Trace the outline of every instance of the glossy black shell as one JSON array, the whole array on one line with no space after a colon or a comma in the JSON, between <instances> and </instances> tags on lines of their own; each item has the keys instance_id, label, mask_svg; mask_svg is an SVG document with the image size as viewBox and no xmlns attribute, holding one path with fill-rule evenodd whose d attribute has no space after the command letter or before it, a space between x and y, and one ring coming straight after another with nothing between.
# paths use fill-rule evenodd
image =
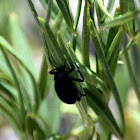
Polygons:
<instances>
[{"instance_id":1,"label":"glossy black shell","mask_svg":"<svg viewBox=\"0 0 140 140\"><path fill-rule=\"evenodd\" d=\"M69 104L73 104L77 101L80 101L81 100L81 96L86 96L86 93L85 95L80 92L79 93L76 87L72 81L83 82L84 82L84 78L82 74L79 70L78 66L77 66L76 62L72 63L71 65L71 69L67 72L65 71L66 61L66 59L64 65L65 66L61 66L57 68L54 66L50 59L49 59L51 63L55 68L56 69L51 70L49 73L54 75L55 87L56 92L59 98L65 103ZM70 79L69 74L75 70L75 67L76 66L77 70L81 77L81 79L75 78L71 78ZM75 66L73 65L75 64Z\"/></svg>"},{"instance_id":2,"label":"glossy black shell","mask_svg":"<svg viewBox=\"0 0 140 140\"><path fill-rule=\"evenodd\" d=\"M78 95L78 91L74 84L73 85L72 80L76 80L75 79L71 79L69 76L69 74L76 68L73 66L68 73L65 70L65 65L63 66L58 67L60 68L56 68L50 71L50 74L54 74L55 88L57 94L60 99L65 103L69 104L73 104L77 101L80 101L82 93L81 95L81 93L79 94Z\"/></svg>"},{"instance_id":3,"label":"glossy black shell","mask_svg":"<svg viewBox=\"0 0 140 140\"><path fill-rule=\"evenodd\" d=\"M58 96L62 101L68 104L73 104L77 101L75 100L80 101L80 97L78 96L78 92L76 87L75 86L72 82L72 81L69 77L65 72L64 70L64 73L59 74L59 72L56 73L54 77L55 83L55 89Z\"/></svg>"}]
</instances>

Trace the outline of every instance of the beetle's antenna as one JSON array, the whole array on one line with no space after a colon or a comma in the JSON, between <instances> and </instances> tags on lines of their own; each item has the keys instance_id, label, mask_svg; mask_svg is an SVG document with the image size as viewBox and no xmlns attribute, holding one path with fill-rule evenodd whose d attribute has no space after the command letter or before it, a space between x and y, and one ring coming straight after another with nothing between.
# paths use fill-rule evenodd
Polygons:
<instances>
[{"instance_id":1,"label":"beetle's antenna","mask_svg":"<svg viewBox=\"0 0 140 140\"><path fill-rule=\"evenodd\" d=\"M48 58L51 64L56 68L56 67L52 62L50 58L51 57Z\"/></svg>"}]
</instances>

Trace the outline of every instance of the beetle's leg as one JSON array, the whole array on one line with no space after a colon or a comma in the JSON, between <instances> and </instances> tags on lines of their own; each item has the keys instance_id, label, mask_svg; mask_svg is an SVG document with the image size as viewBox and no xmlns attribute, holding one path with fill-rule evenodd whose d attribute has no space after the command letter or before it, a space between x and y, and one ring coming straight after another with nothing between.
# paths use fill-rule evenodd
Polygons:
<instances>
[{"instance_id":1,"label":"beetle's leg","mask_svg":"<svg viewBox=\"0 0 140 140\"><path fill-rule=\"evenodd\" d=\"M83 82L85 80L81 79L75 78L69 78L74 81ZM72 67L67 74L67 75L71 73L73 71L74 71L75 68L73 64ZM81 75L81 74L80 73L80 75ZM82 77L83 77L83 76L82 75Z\"/></svg>"},{"instance_id":2,"label":"beetle's leg","mask_svg":"<svg viewBox=\"0 0 140 140\"><path fill-rule=\"evenodd\" d=\"M77 92L76 95L77 102L78 101L80 101L82 96L86 96L87 94L88 93L84 94L83 95L80 91L80 96Z\"/></svg>"},{"instance_id":3,"label":"beetle's leg","mask_svg":"<svg viewBox=\"0 0 140 140\"><path fill-rule=\"evenodd\" d=\"M51 64L56 68L56 67L51 60L50 57L48 58Z\"/></svg>"},{"instance_id":4,"label":"beetle's leg","mask_svg":"<svg viewBox=\"0 0 140 140\"><path fill-rule=\"evenodd\" d=\"M87 94L88 93L84 94L83 95L80 91L80 95L82 96L86 96Z\"/></svg>"},{"instance_id":5,"label":"beetle's leg","mask_svg":"<svg viewBox=\"0 0 140 140\"><path fill-rule=\"evenodd\" d=\"M82 74L79 69L79 68L76 63L76 61L74 62L75 64L77 69L76 69L80 75L82 79L81 80L83 83L84 79L84 78Z\"/></svg>"},{"instance_id":6,"label":"beetle's leg","mask_svg":"<svg viewBox=\"0 0 140 140\"><path fill-rule=\"evenodd\" d=\"M73 64L72 67L68 72L67 75L68 75L73 71L74 71L75 68Z\"/></svg>"},{"instance_id":7,"label":"beetle's leg","mask_svg":"<svg viewBox=\"0 0 140 140\"><path fill-rule=\"evenodd\" d=\"M71 68L72 67L68 72L67 75L69 75L73 70L74 72L75 67L74 66L75 63L77 69L76 69L82 78L83 79L74 78L70 78L71 80L80 82L84 82L84 78L78 67L76 63L76 61L73 61L75 62L71 64Z\"/></svg>"},{"instance_id":8,"label":"beetle's leg","mask_svg":"<svg viewBox=\"0 0 140 140\"><path fill-rule=\"evenodd\" d=\"M72 67L69 72L71 72L75 69L74 64L75 64L77 69L76 69L80 75L82 79L75 78L71 78L71 80L80 82L84 82L84 78L78 67L76 63L76 61L73 61L75 62L71 64L71 68ZM72 71L72 69L73 69L73 70Z\"/></svg>"},{"instance_id":9,"label":"beetle's leg","mask_svg":"<svg viewBox=\"0 0 140 140\"><path fill-rule=\"evenodd\" d=\"M53 69L50 71L48 72L51 74L55 74L57 69L56 67L55 69Z\"/></svg>"},{"instance_id":10,"label":"beetle's leg","mask_svg":"<svg viewBox=\"0 0 140 140\"><path fill-rule=\"evenodd\" d=\"M87 94L88 93L84 94L83 95L80 91L80 95L76 93L76 97L77 101L80 101L82 96L86 96Z\"/></svg>"},{"instance_id":11,"label":"beetle's leg","mask_svg":"<svg viewBox=\"0 0 140 140\"><path fill-rule=\"evenodd\" d=\"M74 78L70 78L72 81L83 82L85 81L82 79L80 79L76 78L78 79Z\"/></svg>"}]
</instances>

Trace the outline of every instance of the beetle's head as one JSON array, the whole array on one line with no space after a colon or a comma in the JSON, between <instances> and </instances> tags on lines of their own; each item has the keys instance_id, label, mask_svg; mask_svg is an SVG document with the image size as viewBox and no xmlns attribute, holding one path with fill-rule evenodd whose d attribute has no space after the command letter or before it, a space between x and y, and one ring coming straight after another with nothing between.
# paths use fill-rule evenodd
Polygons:
<instances>
[{"instance_id":1,"label":"beetle's head","mask_svg":"<svg viewBox=\"0 0 140 140\"><path fill-rule=\"evenodd\" d=\"M64 66L60 66L58 70L57 68L57 72L59 76L59 77L63 77L66 72L65 71L65 67Z\"/></svg>"},{"instance_id":2,"label":"beetle's head","mask_svg":"<svg viewBox=\"0 0 140 140\"><path fill-rule=\"evenodd\" d=\"M65 71L65 67L64 66L60 66L58 70L59 73L64 73Z\"/></svg>"}]
</instances>

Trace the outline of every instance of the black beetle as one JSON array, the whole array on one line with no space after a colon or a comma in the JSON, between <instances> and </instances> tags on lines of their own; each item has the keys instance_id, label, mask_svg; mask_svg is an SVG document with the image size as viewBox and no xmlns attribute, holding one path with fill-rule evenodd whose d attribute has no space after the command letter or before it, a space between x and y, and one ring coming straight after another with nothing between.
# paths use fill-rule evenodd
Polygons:
<instances>
[{"instance_id":1,"label":"black beetle","mask_svg":"<svg viewBox=\"0 0 140 140\"><path fill-rule=\"evenodd\" d=\"M72 82L73 81L84 82L84 80L83 76L79 70L78 66L77 66L75 61L73 64L72 63L71 68L67 73L65 69L66 64L66 60L65 59L64 66L59 66L61 67L56 68L53 63L52 63L50 59L49 59L51 63L55 68L56 69L51 70L49 73L54 75L55 87L56 92L59 98L65 103L70 104L74 104L76 101L80 101L81 100L81 96L85 96L87 95L83 95L81 92L79 93L76 87ZM82 79L78 79L72 78L69 77L69 74L74 71L75 67L74 68L74 63L75 63L75 64L77 68L77 70L81 76Z\"/></svg>"}]
</instances>

